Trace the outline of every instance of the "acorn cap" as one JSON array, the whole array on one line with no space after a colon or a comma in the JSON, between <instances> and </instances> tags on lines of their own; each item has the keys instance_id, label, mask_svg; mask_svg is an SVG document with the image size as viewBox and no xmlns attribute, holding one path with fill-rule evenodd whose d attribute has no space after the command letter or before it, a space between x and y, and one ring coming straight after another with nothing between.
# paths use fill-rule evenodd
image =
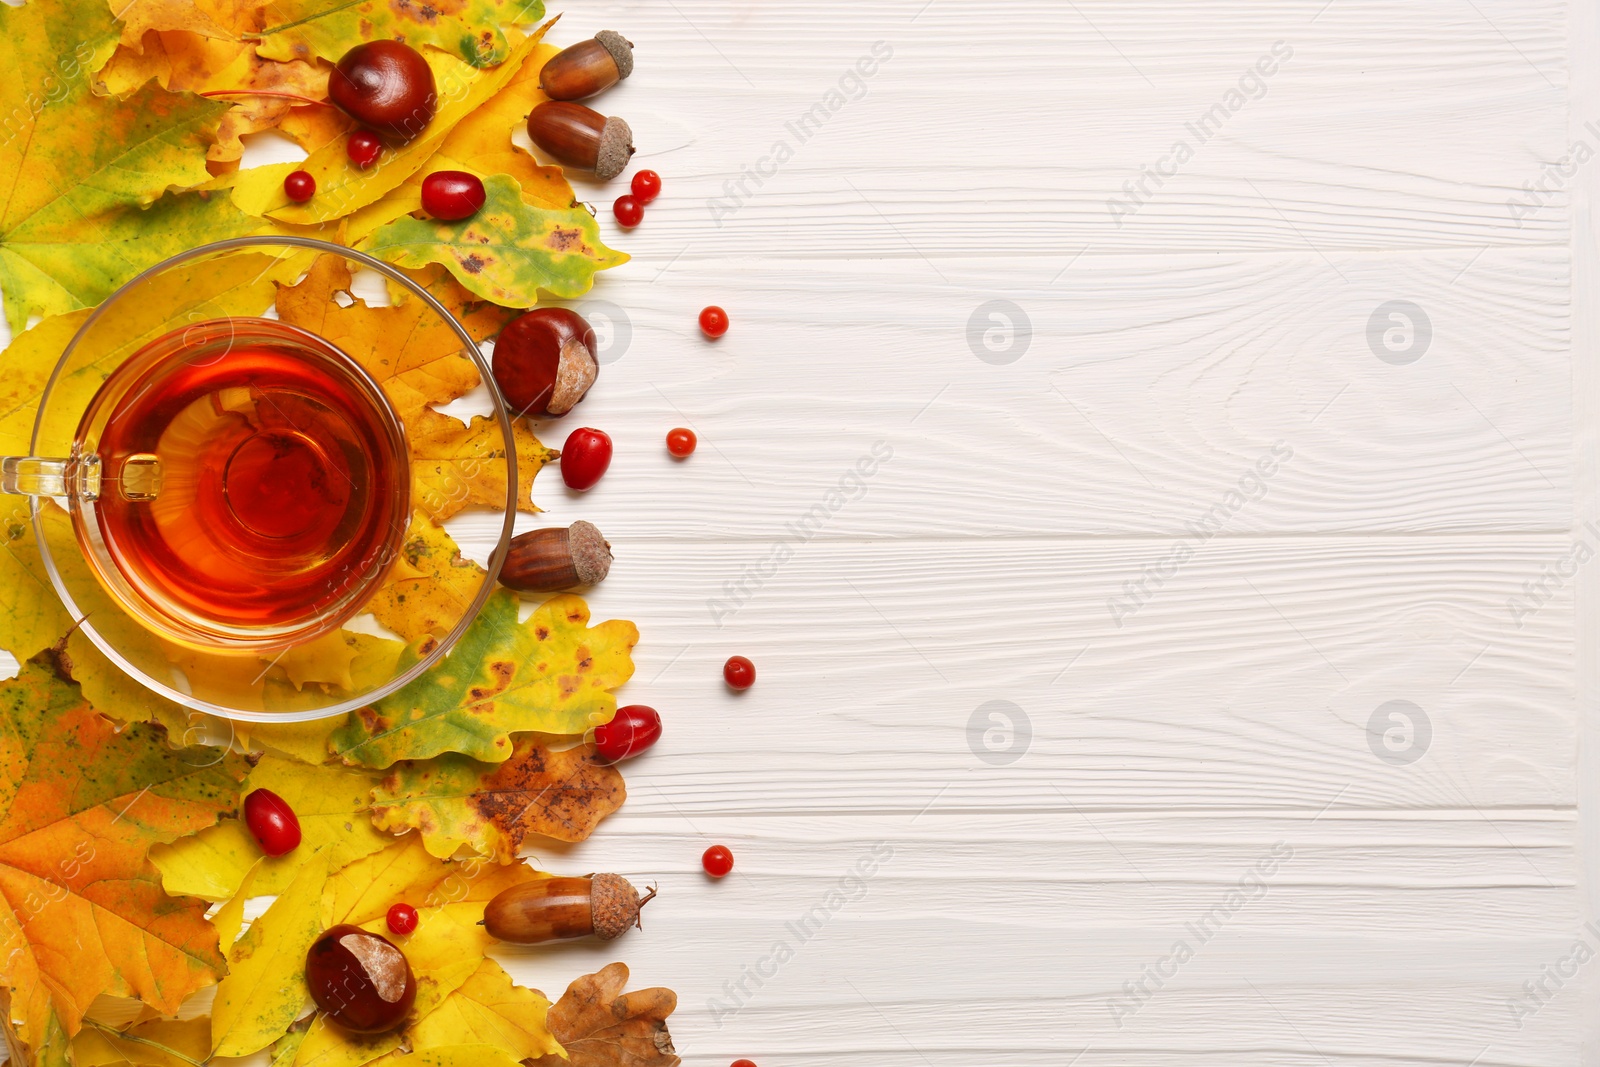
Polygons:
<instances>
[{"instance_id":1,"label":"acorn cap","mask_svg":"<svg viewBox=\"0 0 1600 1067\"><path fill-rule=\"evenodd\" d=\"M616 64L619 74L619 80L628 78L633 70L633 62L632 45L621 34L608 30L603 30L596 34L594 39L600 43L610 54Z\"/></svg>"},{"instance_id":2,"label":"acorn cap","mask_svg":"<svg viewBox=\"0 0 1600 1067\"><path fill-rule=\"evenodd\" d=\"M613 559L609 544L595 525L579 519L568 528L569 550L579 582L586 586L596 585L606 578Z\"/></svg>"},{"instance_id":3,"label":"acorn cap","mask_svg":"<svg viewBox=\"0 0 1600 1067\"><path fill-rule=\"evenodd\" d=\"M606 181L615 177L625 169L635 150L632 141L631 129L626 121L618 117L608 117L602 129L594 173L599 180Z\"/></svg>"},{"instance_id":4,"label":"acorn cap","mask_svg":"<svg viewBox=\"0 0 1600 1067\"><path fill-rule=\"evenodd\" d=\"M591 905L595 935L602 941L614 940L639 922L640 899L638 893L630 883L619 875L608 873L596 873L591 878Z\"/></svg>"}]
</instances>

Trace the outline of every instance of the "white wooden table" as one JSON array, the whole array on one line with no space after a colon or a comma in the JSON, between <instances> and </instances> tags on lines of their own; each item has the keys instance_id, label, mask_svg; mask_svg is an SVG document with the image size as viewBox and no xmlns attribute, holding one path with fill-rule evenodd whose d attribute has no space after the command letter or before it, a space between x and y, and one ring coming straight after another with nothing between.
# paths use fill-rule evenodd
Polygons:
<instances>
[{"instance_id":1,"label":"white wooden table","mask_svg":"<svg viewBox=\"0 0 1600 1067\"><path fill-rule=\"evenodd\" d=\"M636 256L578 305L611 333L601 381L577 415L541 431L554 446L577 424L606 428L619 448L607 481L581 498L540 477L541 523L597 522L619 555L594 611L639 622L638 673L622 696L663 710L665 739L629 769L629 802L585 845L537 854L557 871L615 870L662 887L641 935L507 957L518 978L548 990L614 957L681 996L671 1029L688 1064L833 1065L1542 1065L1600 1063L1596 704L1600 529L1594 315L1571 313L1597 280L1592 198L1600 183L1600 21L1593 0L1304 0L1216 5L1183 0L640 0L570 4L560 41L615 27L638 45L638 72L602 105L628 118L666 189L640 229L615 241ZM715 884L699 873L699 852L717 840L734 849L736 872ZM757 662L757 687L730 695L719 668L736 651ZM733 332L713 346L694 327L705 303L728 308ZM674 464L661 440L677 424L697 430L700 452ZM456 534L481 555L488 524L462 520Z\"/></svg>"}]
</instances>

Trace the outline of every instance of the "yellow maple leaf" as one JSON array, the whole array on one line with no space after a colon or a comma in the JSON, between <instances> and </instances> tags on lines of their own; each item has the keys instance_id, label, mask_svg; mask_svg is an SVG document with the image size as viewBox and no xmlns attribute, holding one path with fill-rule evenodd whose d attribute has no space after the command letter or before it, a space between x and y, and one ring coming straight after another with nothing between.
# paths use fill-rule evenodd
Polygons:
<instances>
[{"instance_id":1,"label":"yellow maple leaf","mask_svg":"<svg viewBox=\"0 0 1600 1067\"><path fill-rule=\"evenodd\" d=\"M228 952L228 974L218 985L212 1015L212 1054L220 1056L243 1056L265 1049L295 1021L308 997L304 973L306 951L323 930L320 920L324 889L328 879L326 857L319 852L302 862L288 886Z\"/></svg>"},{"instance_id":2,"label":"yellow maple leaf","mask_svg":"<svg viewBox=\"0 0 1600 1067\"><path fill-rule=\"evenodd\" d=\"M280 857L262 857L260 846L240 819L225 820L197 834L154 850L151 858L162 875L163 885L169 893L218 900L233 896L249 872L255 867L253 889L258 896L283 893L301 864L300 849L321 853L330 871L334 872L365 856L381 851L393 842L393 836L373 827L367 815L368 799L378 776L335 766L321 767L265 755L247 777L243 793L265 787L283 798L298 817L303 837L298 850Z\"/></svg>"},{"instance_id":3,"label":"yellow maple leaf","mask_svg":"<svg viewBox=\"0 0 1600 1067\"><path fill-rule=\"evenodd\" d=\"M551 1004L540 991L516 986L497 962L486 958L463 984L444 998L437 1008L411 1026L406 1035L413 1049L445 1047L457 1044L487 1044L506 1050L516 1059L562 1054L560 1046L547 1028L546 1016Z\"/></svg>"}]
</instances>

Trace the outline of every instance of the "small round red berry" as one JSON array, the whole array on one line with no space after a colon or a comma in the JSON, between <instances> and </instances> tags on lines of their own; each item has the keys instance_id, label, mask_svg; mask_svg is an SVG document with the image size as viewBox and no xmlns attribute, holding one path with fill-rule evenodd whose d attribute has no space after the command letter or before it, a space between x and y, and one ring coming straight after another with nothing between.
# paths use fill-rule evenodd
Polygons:
<instances>
[{"instance_id":1,"label":"small round red berry","mask_svg":"<svg viewBox=\"0 0 1600 1067\"><path fill-rule=\"evenodd\" d=\"M730 688L741 691L749 689L754 683L756 675L755 668L751 660L744 656L736 655L729 658L724 665L723 674L726 683Z\"/></svg>"},{"instance_id":2,"label":"small round red berry","mask_svg":"<svg viewBox=\"0 0 1600 1067\"><path fill-rule=\"evenodd\" d=\"M582 492L592 488L607 471L613 452L613 446L610 437L602 431L586 427L573 430L562 446L560 468L563 481L569 488Z\"/></svg>"},{"instance_id":3,"label":"small round red berry","mask_svg":"<svg viewBox=\"0 0 1600 1067\"><path fill-rule=\"evenodd\" d=\"M713 845L705 850L702 857L702 865L705 871L714 878L721 878L727 875L733 868L733 856L730 850L722 845Z\"/></svg>"},{"instance_id":4,"label":"small round red berry","mask_svg":"<svg viewBox=\"0 0 1600 1067\"><path fill-rule=\"evenodd\" d=\"M630 705L618 709L611 721L594 728L595 754L604 761L612 763L638 755L654 745L661 735L661 720L657 710L643 705Z\"/></svg>"},{"instance_id":5,"label":"small round red berry","mask_svg":"<svg viewBox=\"0 0 1600 1067\"><path fill-rule=\"evenodd\" d=\"M666 436L666 445L669 452L672 456L680 458L686 457L693 453L697 446L697 437L692 430L680 427L670 430Z\"/></svg>"},{"instance_id":6,"label":"small round red berry","mask_svg":"<svg viewBox=\"0 0 1600 1067\"><path fill-rule=\"evenodd\" d=\"M660 194L662 187L662 181L660 175L653 170L645 169L635 174L631 182L632 195L642 204L652 203Z\"/></svg>"},{"instance_id":7,"label":"small round red berry","mask_svg":"<svg viewBox=\"0 0 1600 1067\"><path fill-rule=\"evenodd\" d=\"M615 201L613 207L614 215L620 225L630 229L636 227L642 222L644 214L642 202L632 195L623 195Z\"/></svg>"},{"instance_id":8,"label":"small round red berry","mask_svg":"<svg viewBox=\"0 0 1600 1067\"><path fill-rule=\"evenodd\" d=\"M271 790L255 789L244 799L245 824L268 856L281 856L295 849L302 840L301 827L293 810L285 800Z\"/></svg>"},{"instance_id":9,"label":"small round red berry","mask_svg":"<svg viewBox=\"0 0 1600 1067\"><path fill-rule=\"evenodd\" d=\"M394 933L400 935L408 935L416 929L419 921L418 913L412 905L403 902L394 904L389 908L386 916L388 928Z\"/></svg>"},{"instance_id":10,"label":"small round red berry","mask_svg":"<svg viewBox=\"0 0 1600 1067\"><path fill-rule=\"evenodd\" d=\"M287 175L284 181L284 189L287 196L293 201L300 203L310 200L315 194L316 190L316 180L309 172L302 170L297 170Z\"/></svg>"},{"instance_id":11,"label":"small round red berry","mask_svg":"<svg viewBox=\"0 0 1600 1067\"><path fill-rule=\"evenodd\" d=\"M710 338L719 338L728 332L730 322L727 313L720 306L708 306L699 313L699 325L704 334Z\"/></svg>"},{"instance_id":12,"label":"small round red berry","mask_svg":"<svg viewBox=\"0 0 1600 1067\"><path fill-rule=\"evenodd\" d=\"M371 130L360 129L351 134L347 141L347 157L360 168L365 169L373 165L381 154L383 146L381 138Z\"/></svg>"},{"instance_id":13,"label":"small round red berry","mask_svg":"<svg viewBox=\"0 0 1600 1067\"><path fill-rule=\"evenodd\" d=\"M431 173L423 180L421 194L422 208L433 218L446 221L459 221L470 217L483 207L487 193L482 182L476 175L462 171L443 170Z\"/></svg>"},{"instance_id":14,"label":"small round red berry","mask_svg":"<svg viewBox=\"0 0 1600 1067\"><path fill-rule=\"evenodd\" d=\"M740 1059L733 1062L729 1067L756 1067L756 1065L753 1061L746 1059Z\"/></svg>"}]
</instances>

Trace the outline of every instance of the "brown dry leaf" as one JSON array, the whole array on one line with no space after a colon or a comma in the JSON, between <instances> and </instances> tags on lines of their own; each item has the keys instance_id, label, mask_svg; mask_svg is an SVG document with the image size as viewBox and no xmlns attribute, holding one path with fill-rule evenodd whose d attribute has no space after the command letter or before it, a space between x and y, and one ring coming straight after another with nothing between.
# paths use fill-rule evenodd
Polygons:
<instances>
[{"instance_id":1,"label":"brown dry leaf","mask_svg":"<svg viewBox=\"0 0 1600 1067\"><path fill-rule=\"evenodd\" d=\"M548 1029L568 1053L565 1059L554 1054L523 1061L529 1067L675 1067L681 1061L674 1051L666 1021L676 1006L677 996L669 989L658 987L622 993L629 972L625 965L616 961L596 973L575 980L547 1014Z\"/></svg>"},{"instance_id":2,"label":"brown dry leaf","mask_svg":"<svg viewBox=\"0 0 1600 1067\"><path fill-rule=\"evenodd\" d=\"M198 93L228 92L220 99L232 105L220 120L216 143L208 150L207 159L213 163L237 162L243 150L241 136L277 127L290 113L299 99L320 101L326 97L330 65L303 61L278 62L259 57L251 43L234 39L218 39L191 31L146 32L139 48L122 45L98 75L97 92L118 96L128 94L153 77L165 89ZM316 110L337 111L324 106Z\"/></svg>"},{"instance_id":3,"label":"brown dry leaf","mask_svg":"<svg viewBox=\"0 0 1600 1067\"><path fill-rule=\"evenodd\" d=\"M402 761L373 791L371 818L376 829L399 833L418 828L430 853L448 859L462 851L505 864L514 862L527 836L537 835L568 842L585 840L602 819L619 808L627 795L622 775L613 767L594 762L583 747L554 751L531 737L518 738L511 757L501 764L486 764L453 753L422 761Z\"/></svg>"}]
</instances>

